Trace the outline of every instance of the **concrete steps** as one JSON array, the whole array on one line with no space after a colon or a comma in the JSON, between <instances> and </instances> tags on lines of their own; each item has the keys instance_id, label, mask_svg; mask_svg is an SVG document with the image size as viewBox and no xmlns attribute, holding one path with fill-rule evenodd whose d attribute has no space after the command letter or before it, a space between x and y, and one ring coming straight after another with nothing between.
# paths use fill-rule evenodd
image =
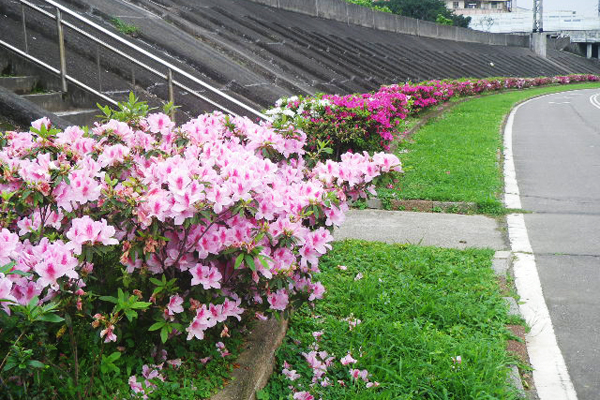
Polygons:
<instances>
[{"instance_id":1,"label":"concrete steps","mask_svg":"<svg viewBox=\"0 0 600 400\"><path fill-rule=\"evenodd\" d=\"M36 76L18 76L0 77L0 86L20 96L23 101L28 103L32 103L74 125L87 125L91 126L97 120L96 115L99 115L99 110L88 108L81 109L76 107L73 103L70 97L61 92L37 92L40 88L40 79Z\"/></svg>"},{"instance_id":2,"label":"concrete steps","mask_svg":"<svg viewBox=\"0 0 600 400\"><path fill-rule=\"evenodd\" d=\"M38 82L38 78L34 76L26 76L14 77L0 77L0 85L13 92L19 94L30 93L34 89Z\"/></svg>"}]
</instances>

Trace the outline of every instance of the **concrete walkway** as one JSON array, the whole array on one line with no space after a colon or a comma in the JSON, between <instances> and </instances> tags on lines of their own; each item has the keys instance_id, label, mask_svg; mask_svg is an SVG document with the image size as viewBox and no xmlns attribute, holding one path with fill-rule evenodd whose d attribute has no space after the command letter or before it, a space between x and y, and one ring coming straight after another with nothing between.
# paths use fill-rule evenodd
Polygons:
<instances>
[{"instance_id":1,"label":"concrete walkway","mask_svg":"<svg viewBox=\"0 0 600 400\"><path fill-rule=\"evenodd\" d=\"M471 247L480 248L490 248L496 250L504 250L508 249L501 226L494 218L478 215L469 215L373 210L352 210L347 213L347 218L342 227L334 232L335 240L350 238L391 243L404 243L462 249Z\"/></svg>"}]
</instances>

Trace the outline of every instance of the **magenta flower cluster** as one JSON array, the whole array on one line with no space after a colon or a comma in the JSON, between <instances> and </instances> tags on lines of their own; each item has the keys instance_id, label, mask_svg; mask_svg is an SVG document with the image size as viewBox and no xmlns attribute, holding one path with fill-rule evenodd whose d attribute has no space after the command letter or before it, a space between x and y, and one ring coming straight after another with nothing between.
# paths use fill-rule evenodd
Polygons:
<instances>
[{"instance_id":1,"label":"magenta flower cluster","mask_svg":"<svg viewBox=\"0 0 600 400\"><path fill-rule=\"evenodd\" d=\"M275 126L295 125L308 135L308 149L313 150L319 141L327 141L338 156L346 151L388 151L391 143L403 135L403 121L409 116L447 101L454 97L470 96L492 91L511 89L521 89L544 85L599 81L600 77L596 75L585 74L550 77L528 78L498 78L431 81L414 84L410 83L397 85L383 86L378 92L343 96L335 95L322 95L304 98L295 96L287 99L279 99L274 108L266 112L274 117Z\"/></svg>"}]
</instances>

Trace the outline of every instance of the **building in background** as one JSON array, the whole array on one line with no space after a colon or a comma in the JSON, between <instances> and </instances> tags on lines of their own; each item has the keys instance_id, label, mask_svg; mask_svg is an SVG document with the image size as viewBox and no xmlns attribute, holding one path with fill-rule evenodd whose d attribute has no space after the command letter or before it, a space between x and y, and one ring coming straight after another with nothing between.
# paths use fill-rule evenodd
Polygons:
<instances>
[{"instance_id":1,"label":"building in background","mask_svg":"<svg viewBox=\"0 0 600 400\"><path fill-rule=\"evenodd\" d=\"M501 13L512 12L513 0L458 0L460 1L445 0L447 8L451 10L458 15L470 16Z\"/></svg>"},{"instance_id":2,"label":"building in background","mask_svg":"<svg viewBox=\"0 0 600 400\"><path fill-rule=\"evenodd\" d=\"M494 33L526 33L532 31L533 23L533 11L520 8L515 8L511 13L493 13L472 15L469 28L482 31ZM548 32L573 31L579 31L600 30L600 17L591 15L581 15L574 11L545 11L543 15L543 23L544 31Z\"/></svg>"}]
</instances>

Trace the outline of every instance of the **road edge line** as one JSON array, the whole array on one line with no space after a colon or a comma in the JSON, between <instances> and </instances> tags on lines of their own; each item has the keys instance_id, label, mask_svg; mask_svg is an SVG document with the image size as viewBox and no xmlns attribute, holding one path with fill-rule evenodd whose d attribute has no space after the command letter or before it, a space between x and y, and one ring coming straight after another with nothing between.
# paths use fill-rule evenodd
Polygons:
<instances>
[{"instance_id":1,"label":"road edge line","mask_svg":"<svg viewBox=\"0 0 600 400\"><path fill-rule=\"evenodd\" d=\"M520 297L519 307L522 315L531 329L526 335L526 342L531 365L533 369L533 378L536 390L540 400L577 400L577 395L566 366L564 358L558 345L548 308L545 301L535 259L529 239L523 213L514 213L507 215L508 234L511 248L514 258L513 269L517 291ZM504 201L507 208L520 209L521 205L513 153L513 126L516 113L524 105L541 97L537 97L524 102L516 106L510 113L504 128L504 174L505 186Z\"/></svg>"}]
</instances>

